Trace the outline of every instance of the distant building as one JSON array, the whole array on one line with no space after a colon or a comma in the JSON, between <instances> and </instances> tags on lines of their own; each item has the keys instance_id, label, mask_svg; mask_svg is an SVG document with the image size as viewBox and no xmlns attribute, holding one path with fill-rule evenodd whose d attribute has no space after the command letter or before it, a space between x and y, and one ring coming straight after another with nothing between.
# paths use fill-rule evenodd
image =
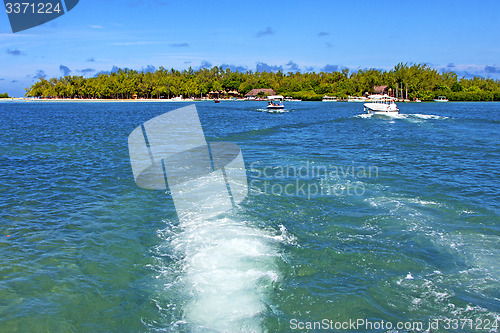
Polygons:
<instances>
[{"instance_id":1,"label":"distant building","mask_svg":"<svg viewBox=\"0 0 500 333\"><path fill-rule=\"evenodd\" d=\"M234 90L227 92L228 95L234 98L235 97L237 97L241 94L238 91Z\"/></svg>"},{"instance_id":2,"label":"distant building","mask_svg":"<svg viewBox=\"0 0 500 333\"><path fill-rule=\"evenodd\" d=\"M389 90L388 89L388 85L383 85L379 86L374 86L373 90L374 92L374 94L379 94L384 95L382 94L387 94Z\"/></svg>"},{"instance_id":3,"label":"distant building","mask_svg":"<svg viewBox=\"0 0 500 333\"><path fill-rule=\"evenodd\" d=\"M266 95L276 95L276 92L272 89L253 89L244 96L246 97L255 97L261 92L262 92Z\"/></svg>"},{"instance_id":4,"label":"distant building","mask_svg":"<svg viewBox=\"0 0 500 333\"><path fill-rule=\"evenodd\" d=\"M218 99L223 92L221 91L211 91L207 94L208 96L208 98L213 99Z\"/></svg>"}]
</instances>

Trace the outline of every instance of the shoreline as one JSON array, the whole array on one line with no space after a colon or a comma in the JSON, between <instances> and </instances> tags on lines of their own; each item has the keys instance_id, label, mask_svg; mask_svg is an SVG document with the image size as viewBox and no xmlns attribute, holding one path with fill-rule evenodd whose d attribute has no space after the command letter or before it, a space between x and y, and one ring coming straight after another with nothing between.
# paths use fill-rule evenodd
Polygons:
<instances>
[{"instance_id":1,"label":"shoreline","mask_svg":"<svg viewBox=\"0 0 500 333\"><path fill-rule=\"evenodd\" d=\"M121 102L132 102L136 103L145 102L159 102L157 103L165 102L169 103L182 102L214 102L214 99L62 99L54 98L50 99L40 98L7 98L3 99L0 99L0 101L13 101L36 102L114 102L112 103ZM218 99L222 102L233 101L246 101L243 99L239 99L235 100L231 99Z\"/></svg>"},{"instance_id":2,"label":"shoreline","mask_svg":"<svg viewBox=\"0 0 500 333\"><path fill-rule=\"evenodd\" d=\"M215 99L59 99L55 98L51 99L33 98L16 98L12 97L10 98L0 98L0 102L28 102L53 103L57 102L70 103L164 103L197 102L210 102L214 103ZM450 101L446 103L494 103L499 101L482 101L479 100L475 101ZM244 99L219 99L220 102L255 102ZM413 101L398 101L398 103L418 103ZM439 103L434 101L423 101L420 103ZM338 103L347 103L347 101L338 101ZM312 102L323 102L321 101L309 101ZM290 102L297 102L295 101L287 101Z\"/></svg>"}]
</instances>

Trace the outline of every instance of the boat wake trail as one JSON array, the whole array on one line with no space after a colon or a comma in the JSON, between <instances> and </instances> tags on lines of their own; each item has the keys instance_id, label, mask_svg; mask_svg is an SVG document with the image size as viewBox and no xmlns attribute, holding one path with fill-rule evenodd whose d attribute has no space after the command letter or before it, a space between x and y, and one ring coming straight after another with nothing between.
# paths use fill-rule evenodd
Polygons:
<instances>
[{"instance_id":1,"label":"boat wake trail","mask_svg":"<svg viewBox=\"0 0 500 333\"><path fill-rule=\"evenodd\" d=\"M497 258L500 256L499 239L497 235L485 233L484 224L476 225L470 220L467 230L455 230L455 220L461 219L462 208L455 208L449 203L418 198L409 198L403 195L388 197L380 195L365 199L370 205L386 212L387 216L392 216L392 225L383 227L390 229L395 227L400 228L405 238L412 238L412 243L425 244L426 251L433 251L433 257L428 266L423 269L411 272L396 279L393 288L401 293L401 307L411 303L410 309L424 311L431 313L443 313L450 317L467 318L474 320L491 321L500 320L500 313L498 309L498 292L500 285L500 265ZM456 218L445 222L435 218L431 212L444 209L455 212ZM471 211L466 214L477 214Z\"/></svg>"},{"instance_id":2,"label":"boat wake trail","mask_svg":"<svg viewBox=\"0 0 500 333\"><path fill-rule=\"evenodd\" d=\"M270 307L270 296L275 284L279 279L276 260L279 256L279 243L284 239L272 233L252 226L249 222L241 221L228 217L220 217L203 220L191 220L159 232L165 242L155 250L160 261L155 269L160 273L158 277L164 289L155 302L163 317L169 323L176 322L171 328L173 332L184 329L196 332L264 332L263 317Z\"/></svg>"},{"instance_id":3,"label":"boat wake trail","mask_svg":"<svg viewBox=\"0 0 500 333\"><path fill-rule=\"evenodd\" d=\"M207 142L195 107L191 105L158 116L137 127L129 136L129 150L135 182L144 189L163 190L170 194L179 224L170 223L168 229L159 233L163 243L155 249L158 265L151 267L160 273L157 277L164 284L159 295L152 300L160 311L161 319L173 331L233 332L240 331L263 331L261 319L266 310L268 291L279 278L274 263L278 253L274 238L264 232L237 218L230 218L227 212L240 209L239 204L247 197L248 187L246 171L241 150L236 144L228 142ZM165 329L156 321L147 323L160 330Z\"/></svg>"},{"instance_id":4,"label":"boat wake trail","mask_svg":"<svg viewBox=\"0 0 500 333\"><path fill-rule=\"evenodd\" d=\"M435 115L417 114L394 114L380 115L363 113L365 114L355 115L354 118L368 118L381 119L385 118L396 119L400 119L412 121L425 120L442 120L449 119L449 117Z\"/></svg>"},{"instance_id":5,"label":"boat wake trail","mask_svg":"<svg viewBox=\"0 0 500 333\"><path fill-rule=\"evenodd\" d=\"M449 117L435 115L417 114L408 114L407 116L416 118L425 119L449 119Z\"/></svg>"}]
</instances>

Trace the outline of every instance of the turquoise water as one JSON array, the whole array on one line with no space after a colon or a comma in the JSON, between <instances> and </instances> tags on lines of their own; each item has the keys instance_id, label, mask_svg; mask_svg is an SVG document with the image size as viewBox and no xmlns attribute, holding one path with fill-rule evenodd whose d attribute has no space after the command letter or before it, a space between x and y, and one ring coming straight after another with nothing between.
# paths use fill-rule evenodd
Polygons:
<instances>
[{"instance_id":1,"label":"turquoise water","mask_svg":"<svg viewBox=\"0 0 500 333\"><path fill-rule=\"evenodd\" d=\"M169 193L141 189L135 185L128 156L127 137L132 130L149 119L188 104L184 103L50 103L2 102L0 110L0 332L289 332L328 319L335 331L405 332L426 331L430 320L441 325L432 332L498 332L493 323L500 318L500 103L400 103L401 115L392 118L362 115L361 103L289 102L284 114L263 113L264 102L196 103L207 141L231 141L242 147L250 187L249 196L239 207L216 218L179 224ZM423 323L423 329L376 327L382 320L391 323ZM333 325L361 319L376 325L340 330ZM452 320L464 320L454 328ZM309 332L322 330L316 325Z\"/></svg>"}]
</instances>

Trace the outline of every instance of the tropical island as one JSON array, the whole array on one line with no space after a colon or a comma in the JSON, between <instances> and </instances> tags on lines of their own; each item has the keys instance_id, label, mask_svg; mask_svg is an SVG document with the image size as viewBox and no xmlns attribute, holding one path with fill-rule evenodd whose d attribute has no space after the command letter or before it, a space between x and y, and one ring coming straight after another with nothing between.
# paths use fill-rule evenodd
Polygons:
<instances>
[{"instance_id":1,"label":"tropical island","mask_svg":"<svg viewBox=\"0 0 500 333\"><path fill-rule=\"evenodd\" d=\"M180 96L192 98L223 98L243 96L254 89L269 88L282 95L309 101L321 100L324 95L336 96L341 99L373 92L374 87L385 86L388 92L404 91L408 99L415 100L429 101L443 95L452 101L500 101L500 81L482 77L460 78L453 72L439 72L425 64L412 64L399 63L391 70L368 69L352 72L348 69L334 72L287 72L240 72L215 66L211 68L189 69L181 71L173 69L168 70L162 67L154 71L138 71L124 68L87 78L80 76L68 76L47 79L42 78L26 90L26 97L84 99L169 99Z\"/></svg>"},{"instance_id":2,"label":"tropical island","mask_svg":"<svg viewBox=\"0 0 500 333\"><path fill-rule=\"evenodd\" d=\"M4 99L9 98L8 94L6 93L0 93L0 99Z\"/></svg>"}]
</instances>

